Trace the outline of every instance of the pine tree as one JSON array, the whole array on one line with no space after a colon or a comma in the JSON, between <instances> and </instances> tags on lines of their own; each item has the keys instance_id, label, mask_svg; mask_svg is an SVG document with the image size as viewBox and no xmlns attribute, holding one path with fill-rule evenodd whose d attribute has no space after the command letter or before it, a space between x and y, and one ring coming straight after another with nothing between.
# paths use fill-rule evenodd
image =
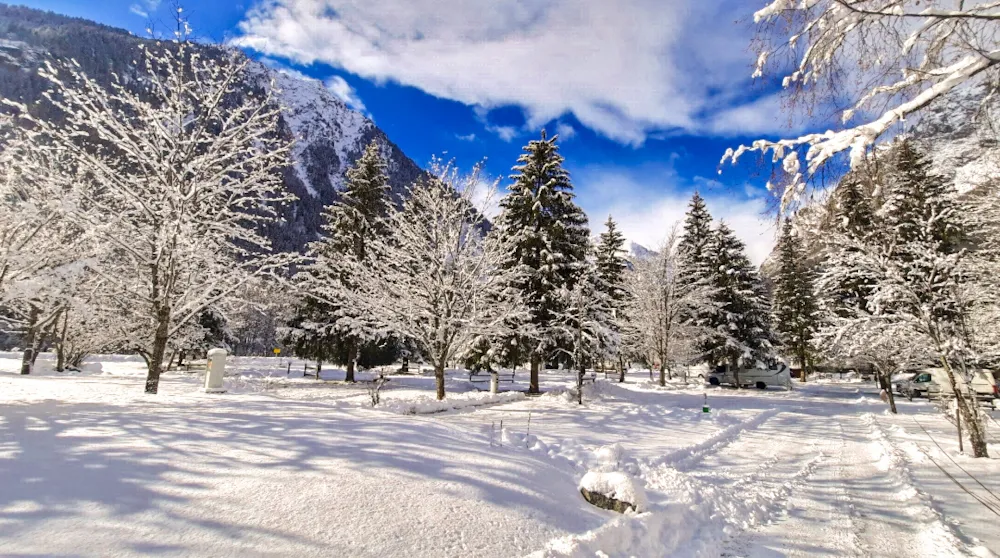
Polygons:
<instances>
[{"instance_id":1,"label":"pine tree","mask_svg":"<svg viewBox=\"0 0 1000 558\"><path fill-rule=\"evenodd\" d=\"M873 297L873 305L889 308L896 320L909 323L929 340L939 362L945 368L955 394L960 417L970 437L975 457L988 457L984 428L976 401L964 396L956 389L956 375L964 374L969 382L968 370L976 368L978 363L968 361L972 354L967 322L970 309L964 287L967 282L965 253L961 248L964 238L954 189L939 175L932 172L930 161L907 139L893 146L890 169L886 177L886 201L880 211L887 226L888 242L882 243L886 272Z\"/></svg>"},{"instance_id":2,"label":"pine tree","mask_svg":"<svg viewBox=\"0 0 1000 558\"><path fill-rule=\"evenodd\" d=\"M596 271L599 281L599 287L606 296L610 304L613 330L621 336L628 327L626 308L628 304L629 291L626 287L625 274L629 266L625 256L624 244L626 240L617 227L610 215L606 223L606 231L601 234L596 250ZM615 356L619 369L619 381L624 382L625 372L624 357L619 350Z\"/></svg>"},{"instance_id":3,"label":"pine tree","mask_svg":"<svg viewBox=\"0 0 1000 558\"><path fill-rule=\"evenodd\" d=\"M709 279L713 274L711 267L712 257L710 251L710 243L713 237L712 223L713 219L703 199L698 192L694 192L684 221L683 230L678 248L679 264L682 270L680 284L691 284Z\"/></svg>"},{"instance_id":4,"label":"pine tree","mask_svg":"<svg viewBox=\"0 0 1000 558\"><path fill-rule=\"evenodd\" d=\"M851 243L865 242L873 235L878 233L883 227L877 223L872 201L864 191L862 184L863 177L859 171L853 171L844 176L834 192L834 237L843 236L844 243L828 251L828 260L824 266L838 268L836 282L829 285L831 291L825 295L833 313L842 317L851 316L858 312L865 312L869 298L876 281L864 268L849 264L859 249Z\"/></svg>"},{"instance_id":5,"label":"pine tree","mask_svg":"<svg viewBox=\"0 0 1000 558\"><path fill-rule=\"evenodd\" d=\"M779 341L785 350L796 356L802 368L801 381L806 382L807 368L813 352L813 339L818 323L818 310L812 269L805 260L805 254L800 237L793 233L791 221L786 218L778 245L779 257L779 268L775 283L772 309L775 332Z\"/></svg>"},{"instance_id":6,"label":"pine tree","mask_svg":"<svg viewBox=\"0 0 1000 558\"><path fill-rule=\"evenodd\" d=\"M744 245L725 223L720 223L712 238L709 246L712 268L715 272L712 277L714 289L713 298L716 305L709 322L716 333L706 342L705 349L714 361L728 363L737 375L736 382L739 386L738 369L742 362L753 366L756 361L768 358L772 345L773 337L770 327L770 310L769 297L759 274L746 255Z\"/></svg>"},{"instance_id":7,"label":"pine tree","mask_svg":"<svg viewBox=\"0 0 1000 558\"><path fill-rule=\"evenodd\" d=\"M689 204L677 250L677 269L676 296L682 299L699 292L700 297L711 296L716 284L717 269L714 263L711 243L716 234L712 229L713 220L704 200L699 193L695 191ZM690 305L681 317L681 321L692 327L707 330L714 328L713 316L716 312L712 305ZM707 340L706 346L711 345L713 341ZM711 355L706 353L706 358L711 360ZM661 363L661 372L663 367L667 363Z\"/></svg>"},{"instance_id":8,"label":"pine tree","mask_svg":"<svg viewBox=\"0 0 1000 558\"><path fill-rule=\"evenodd\" d=\"M516 278L511 286L519 292L529 310L529 317L517 325L518 339L503 341L508 347L511 342L523 347L519 352L529 354L531 367L529 392L539 393L538 373L542 362L558 345L558 336L553 331L555 316L562 310L565 302L559 293L564 289L572 289L585 267L590 235L585 214L574 202L573 188L568 173L562 166L563 158L559 155L555 137L548 139L543 131L541 139L529 142L515 167L509 192L501 203L501 213L497 220L497 226L507 245L513 247L503 264L506 270L519 270Z\"/></svg>"},{"instance_id":9,"label":"pine tree","mask_svg":"<svg viewBox=\"0 0 1000 558\"><path fill-rule=\"evenodd\" d=\"M353 382L358 356L366 343L378 343L382 334L378 325L346 299L349 293L357 291L359 287L345 262L350 261L361 266L369 264L372 257L368 248L373 239L383 238L390 234L385 219L390 206L387 168L377 143L374 139L346 175L346 186L339 199L325 211L327 237L309 246L315 262L305 270L306 289L314 299L309 310L307 323L311 323L319 338L308 344L335 342L341 349L321 352L328 356L337 356L346 366L346 381Z\"/></svg>"}]
</instances>

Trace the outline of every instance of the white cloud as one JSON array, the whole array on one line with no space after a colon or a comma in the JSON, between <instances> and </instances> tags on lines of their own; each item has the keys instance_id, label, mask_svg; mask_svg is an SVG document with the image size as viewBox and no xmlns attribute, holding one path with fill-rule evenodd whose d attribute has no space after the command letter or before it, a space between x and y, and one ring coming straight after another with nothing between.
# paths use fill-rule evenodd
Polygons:
<instances>
[{"instance_id":1,"label":"white cloud","mask_svg":"<svg viewBox=\"0 0 1000 558\"><path fill-rule=\"evenodd\" d=\"M587 211L594 234L600 232L608 215L613 217L629 240L654 250L666 239L675 224L682 224L695 185L686 184L670 166L629 169L601 166L582 169L574 174L578 203ZM725 221L746 245L748 255L754 264L760 265L772 250L775 242L773 220L763 216L767 202L761 197L740 198L725 190L712 191L703 184L699 189L714 217Z\"/></svg>"},{"instance_id":2,"label":"white cloud","mask_svg":"<svg viewBox=\"0 0 1000 558\"><path fill-rule=\"evenodd\" d=\"M475 141L477 137L475 133L471 133L466 135L462 135L456 134L455 138L460 141L467 142L471 142Z\"/></svg>"},{"instance_id":3,"label":"white cloud","mask_svg":"<svg viewBox=\"0 0 1000 558\"><path fill-rule=\"evenodd\" d=\"M156 11L159 7L161 0L143 0L142 2L134 3L129 6L129 11L136 15L147 19L151 13Z\"/></svg>"},{"instance_id":4,"label":"white cloud","mask_svg":"<svg viewBox=\"0 0 1000 558\"><path fill-rule=\"evenodd\" d=\"M349 84L346 81L343 77L334 75L326 79L324 83L326 88L350 107L360 112L366 112L366 107L354 88Z\"/></svg>"},{"instance_id":5,"label":"white cloud","mask_svg":"<svg viewBox=\"0 0 1000 558\"><path fill-rule=\"evenodd\" d=\"M572 126L568 124L563 122L559 122L556 126L556 132L560 140L566 141L572 138L576 135L576 129Z\"/></svg>"},{"instance_id":6,"label":"white cloud","mask_svg":"<svg viewBox=\"0 0 1000 558\"><path fill-rule=\"evenodd\" d=\"M485 126L486 130L497 135L503 142L510 142L520 134L518 128L511 126L498 126L486 124Z\"/></svg>"},{"instance_id":7,"label":"white cloud","mask_svg":"<svg viewBox=\"0 0 1000 558\"><path fill-rule=\"evenodd\" d=\"M528 127L535 129L570 112L580 123L618 141L640 145L651 131L679 129L703 132L712 112L727 108L743 94L749 72L748 27L728 24L753 10L745 0L706 2L702 0L483 0L263 0L243 18L235 44L305 64L324 62L376 81L391 80L418 88L433 95L483 107L514 105L524 108Z\"/></svg>"}]
</instances>

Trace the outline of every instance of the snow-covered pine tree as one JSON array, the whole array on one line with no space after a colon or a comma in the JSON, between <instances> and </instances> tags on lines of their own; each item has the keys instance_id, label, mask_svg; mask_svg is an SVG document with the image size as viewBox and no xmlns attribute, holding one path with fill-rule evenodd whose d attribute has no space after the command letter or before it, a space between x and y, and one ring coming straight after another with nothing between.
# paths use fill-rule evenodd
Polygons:
<instances>
[{"instance_id":1,"label":"snow-covered pine tree","mask_svg":"<svg viewBox=\"0 0 1000 558\"><path fill-rule=\"evenodd\" d=\"M760 275L745 253L745 246L725 223L720 223L713 235L709 249L714 274L712 298L716 305L710 320L715 335L706 342L705 349L715 362L721 362L731 365L739 385L738 368L744 363L753 366L757 360L764 360L770 356L773 340L770 324L770 309L769 298Z\"/></svg>"},{"instance_id":2,"label":"snow-covered pine tree","mask_svg":"<svg viewBox=\"0 0 1000 558\"><path fill-rule=\"evenodd\" d=\"M70 207L72 217L104 250L87 265L104 280L99 305L115 308L121 330L130 334L130 348L142 355L149 366L145 392L156 394L166 350L171 339L209 308L230 299L253 278L265 275L281 276L295 255L271 253L268 240L260 233L263 223L276 220L278 207L295 198L284 189L281 171L287 166L290 144L280 133L280 108L268 91L247 93L243 87L248 58L235 50L214 58L198 55L182 35L174 42L145 47L134 70L125 77L113 76L111 85L104 88L72 62L48 64L38 73L54 87L44 95L51 109L33 114L62 114L59 122L32 116L24 106L19 116L31 119L37 139L71 159L78 179L72 183L72 194L87 201Z\"/></svg>"},{"instance_id":3,"label":"snow-covered pine tree","mask_svg":"<svg viewBox=\"0 0 1000 558\"><path fill-rule=\"evenodd\" d=\"M562 309L565 300L560 294L563 289L571 289L582 274L590 241L586 215L574 202L573 188L568 173L562 166L563 159L556 144L557 136L548 139L543 130L541 139L529 142L515 167L508 193L501 202L501 213L496 221L497 229L510 249L503 264L504 269L515 271L512 287L520 293L528 308L529 316L515 327L516 337L513 341L525 348L519 353L528 355L530 360L530 392L539 393L539 370L543 362L557 346L557 337L553 331L555 317Z\"/></svg>"},{"instance_id":4,"label":"snow-covered pine tree","mask_svg":"<svg viewBox=\"0 0 1000 558\"><path fill-rule=\"evenodd\" d=\"M713 228L713 218L707 208L704 198L696 191L690 200L678 246L676 248L677 284L673 287L678 290L677 295L680 299L690 292L696 299L702 296L715 287L717 271L713 257L711 243L715 235ZM708 329L714 328L712 319L717 310L711 305L686 305L681 321L691 326L705 328L708 336L712 335Z\"/></svg>"},{"instance_id":5,"label":"snow-covered pine tree","mask_svg":"<svg viewBox=\"0 0 1000 558\"><path fill-rule=\"evenodd\" d=\"M631 294L627 288L625 275L628 269L628 264L624 247L626 240L610 215L605 224L606 230L601 233L596 250L596 259L595 263L600 288L609 301L611 309L612 325L613 330L621 337L629 326L627 322L628 315L625 310L628 305ZM617 361L619 381L623 383L625 376L625 367L624 356L620 350L615 354L610 356Z\"/></svg>"},{"instance_id":6,"label":"snow-covered pine tree","mask_svg":"<svg viewBox=\"0 0 1000 558\"><path fill-rule=\"evenodd\" d=\"M906 322L929 339L939 362L948 374L954 396L976 457L988 456L983 420L975 399L962 395L955 376L964 375L966 383L971 380L971 371L979 367L966 325L973 293L969 291L965 250L961 249L964 239L956 191L943 177L932 172L929 159L905 138L893 146L885 185L886 191L885 202L879 212L887 226L888 242L883 243L887 272L873 293L871 305L888 307L896 319Z\"/></svg>"},{"instance_id":7,"label":"snow-covered pine tree","mask_svg":"<svg viewBox=\"0 0 1000 558\"><path fill-rule=\"evenodd\" d=\"M713 235L713 218L707 208L705 201L696 191L691 198L685 217L682 232L677 249L678 261L681 270L679 283L683 286L709 280L714 274L712 267L713 261L710 246Z\"/></svg>"},{"instance_id":8,"label":"snow-covered pine tree","mask_svg":"<svg viewBox=\"0 0 1000 558\"><path fill-rule=\"evenodd\" d=\"M891 412L896 411L890 380L892 375L912 365L918 365L927 353L923 348L926 344L913 328L888 316L887 308L869 304L879 282L885 280L884 258L880 256L886 235L885 225L875 216L874 183L876 176L872 165L850 171L842 178L833 192L831 203L827 210L832 216L830 227L817 236L821 244L822 260L816 286L822 319L816 334L817 346L822 347L823 356L842 365L865 364L871 366L880 385L887 390Z\"/></svg>"},{"instance_id":9,"label":"snow-covered pine tree","mask_svg":"<svg viewBox=\"0 0 1000 558\"><path fill-rule=\"evenodd\" d=\"M387 166L374 139L346 174L346 184L338 200L325 211L325 231L327 236L309 246L309 254L313 260L299 277L306 296L313 299L301 323L312 325L310 329L298 329L298 336L316 335L318 339L305 343L304 347L316 347L318 343L332 343L343 348L331 347L315 354L335 359L346 366L346 381L353 382L359 353L365 344L377 343L386 334L381 326L369 319L369 315L349 302L350 292L359 290L357 279L343 262L349 260L366 267L374 256L367 247L373 240L384 238L389 234L386 218L390 205Z\"/></svg>"},{"instance_id":10,"label":"snow-covered pine tree","mask_svg":"<svg viewBox=\"0 0 1000 558\"><path fill-rule=\"evenodd\" d=\"M774 329L778 340L785 351L797 358L801 367L801 380L805 383L808 370L808 366L812 359L814 350L813 340L819 319L813 271L806 259L806 255L800 238L793 230L791 220L786 218L778 244L779 261L778 266L778 273L774 280L772 307Z\"/></svg>"}]
</instances>

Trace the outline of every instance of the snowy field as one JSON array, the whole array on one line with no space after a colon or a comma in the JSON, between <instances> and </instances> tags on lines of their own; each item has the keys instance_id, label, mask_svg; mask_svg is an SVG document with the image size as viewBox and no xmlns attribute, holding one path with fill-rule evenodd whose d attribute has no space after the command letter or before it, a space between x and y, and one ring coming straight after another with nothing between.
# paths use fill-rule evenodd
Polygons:
<instances>
[{"instance_id":1,"label":"snowy field","mask_svg":"<svg viewBox=\"0 0 1000 558\"><path fill-rule=\"evenodd\" d=\"M63 375L47 371L44 359L36 376L17 376L18 354L0 354L0 554L98 556L148 554L215 556L640 556L993 556L1000 552L1000 520L948 478L937 464L983 500L1000 491L1000 459L975 460L958 455L953 426L929 403L900 401L900 416L890 416L870 383L830 381L764 391L649 384L645 373L635 371L624 385L600 380L586 390L582 409L564 393L573 377L556 371L543 374L544 396L531 398L512 393L495 399L480 393L456 370L448 379L449 411L427 414L400 413L434 411L432 377L395 375L383 392L385 409L370 409L365 386L341 384L342 372L330 370L321 381L301 377L302 363L293 360L290 379L285 359L234 359L224 396L199 393L200 373L165 374L157 396L144 396L142 362L130 357L102 357L101 369ZM587 505L576 487L587 471L615 470L637 478L649 501L646 512L623 516ZM991 421L991 454L1000 454L1000 427ZM526 389L526 374L512 387ZM712 412L701 412L705 393Z\"/></svg>"}]
</instances>

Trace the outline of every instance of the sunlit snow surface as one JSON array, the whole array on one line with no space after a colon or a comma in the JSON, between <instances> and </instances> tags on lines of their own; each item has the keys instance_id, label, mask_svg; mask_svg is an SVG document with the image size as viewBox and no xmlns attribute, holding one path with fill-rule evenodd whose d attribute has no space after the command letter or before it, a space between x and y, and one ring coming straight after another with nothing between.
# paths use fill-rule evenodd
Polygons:
<instances>
[{"instance_id":1,"label":"sunlit snow surface","mask_svg":"<svg viewBox=\"0 0 1000 558\"><path fill-rule=\"evenodd\" d=\"M595 556L599 551L608 556L988 556L1000 546L995 517L941 474L934 461L985 495L944 453L1000 494L1000 460L958 456L953 427L928 402L899 401L901 416L888 416L873 387L856 381L796 384L794 390L733 390L672 383L664 389L649 383L646 372L632 371L624 385L602 379L586 391L583 408L567 390L574 381L569 373L544 372L542 397L480 395L461 371L449 371L448 411L422 405L434 395L432 376L393 376L382 394L385 407L371 410L366 386L342 384L343 371L327 370L322 381L302 377L302 362L274 358L232 359L225 395L200 393L201 373L167 373L156 396L143 395L143 364L134 357L100 356L101 370L67 374L52 373L45 354L35 376L19 377L17 354L0 355L0 554L107 556L145 554L217 556ZM648 513L624 516L591 507L577 489L587 472L613 469L633 477L648 497ZM996 424L990 423L991 452L1000 453ZM525 390L527 375L520 370L513 388ZM918 425L922 425L944 449L938 449ZM701 412L706 392L711 413Z\"/></svg>"}]
</instances>

